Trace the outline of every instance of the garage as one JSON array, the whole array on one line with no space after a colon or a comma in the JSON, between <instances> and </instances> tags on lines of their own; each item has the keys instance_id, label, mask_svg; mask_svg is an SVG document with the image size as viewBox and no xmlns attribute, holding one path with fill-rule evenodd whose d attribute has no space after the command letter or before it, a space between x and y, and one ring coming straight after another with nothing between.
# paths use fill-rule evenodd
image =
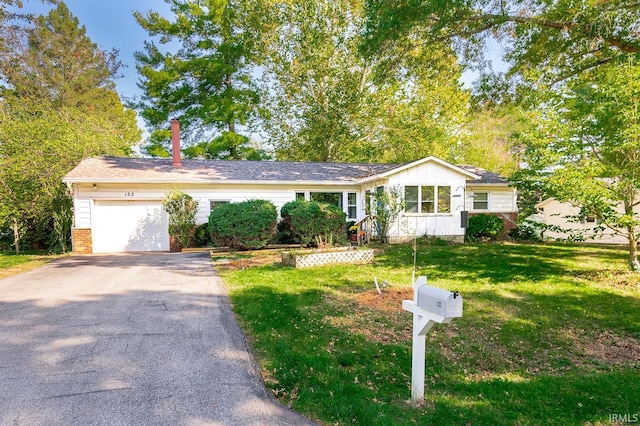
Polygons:
<instances>
[{"instance_id":1,"label":"garage","mask_svg":"<svg viewBox=\"0 0 640 426\"><path fill-rule=\"evenodd\" d=\"M169 251L168 217L162 206L160 201L96 200L94 204L92 219L93 253L148 251Z\"/></svg>"}]
</instances>

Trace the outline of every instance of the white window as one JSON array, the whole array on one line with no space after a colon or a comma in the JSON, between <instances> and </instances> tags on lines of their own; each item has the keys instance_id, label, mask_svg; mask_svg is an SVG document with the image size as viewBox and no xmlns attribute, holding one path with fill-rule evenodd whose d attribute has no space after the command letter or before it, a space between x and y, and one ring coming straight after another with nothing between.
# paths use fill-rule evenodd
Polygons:
<instances>
[{"instance_id":1,"label":"white window","mask_svg":"<svg viewBox=\"0 0 640 426\"><path fill-rule=\"evenodd\" d=\"M355 193L347 193L347 218L350 220L355 220L357 217L357 194Z\"/></svg>"},{"instance_id":2,"label":"white window","mask_svg":"<svg viewBox=\"0 0 640 426\"><path fill-rule=\"evenodd\" d=\"M451 186L405 186L405 213L439 214L451 212Z\"/></svg>"},{"instance_id":3,"label":"white window","mask_svg":"<svg viewBox=\"0 0 640 426\"><path fill-rule=\"evenodd\" d=\"M486 192L475 192L473 198L473 210L488 210L489 208L489 194Z\"/></svg>"},{"instance_id":4,"label":"white window","mask_svg":"<svg viewBox=\"0 0 640 426\"><path fill-rule=\"evenodd\" d=\"M410 213L419 213L419 195L418 186L405 186L405 212Z\"/></svg>"},{"instance_id":5,"label":"white window","mask_svg":"<svg viewBox=\"0 0 640 426\"><path fill-rule=\"evenodd\" d=\"M438 195L437 213L451 213L451 187L447 186L438 186L437 191Z\"/></svg>"}]
</instances>

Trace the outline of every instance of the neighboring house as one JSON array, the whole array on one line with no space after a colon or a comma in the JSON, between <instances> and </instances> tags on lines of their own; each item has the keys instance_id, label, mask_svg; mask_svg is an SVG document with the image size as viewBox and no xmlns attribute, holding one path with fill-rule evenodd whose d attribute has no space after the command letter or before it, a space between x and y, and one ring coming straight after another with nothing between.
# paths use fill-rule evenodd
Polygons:
<instances>
[{"instance_id":1,"label":"neighboring house","mask_svg":"<svg viewBox=\"0 0 640 426\"><path fill-rule=\"evenodd\" d=\"M577 222L570 218L579 214L581 208L573 206L569 203L561 202L553 198L548 198L535 205L538 212L526 219L542 223L550 227L541 235L545 239L557 240L572 239L579 239L588 242L607 244L628 244L628 239L621 235L616 234L610 229L606 228L602 231L596 233L596 229L600 223L594 215L588 216L582 221Z\"/></svg>"},{"instance_id":2,"label":"neighboring house","mask_svg":"<svg viewBox=\"0 0 640 426\"><path fill-rule=\"evenodd\" d=\"M490 172L469 166L456 166L434 157L429 157L404 165L254 161L181 160L179 156L173 160L167 159L102 157L85 159L63 179L72 190L74 202L74 223L72 232L74 253L87 253L137 251L168 251L170 247L167 216L162 207L162 199L169 190L178 187L198 201L197 224L208 222L209 212L221 203L242 201L250 199L268 199L279 209L283 204L297 199L329 201L341 207L347 215L347 220L356 221L365 217L365 199L379 187L397 186L405 193L406 207L396 222L390 227L389 240L393 242L408 240L415 236L430 235L461 241L465 231L462 225L462 212L497 214L506 219L507 227L515 226L517 216L516 193L505 180Z\"/></svg>"}]
</instances>

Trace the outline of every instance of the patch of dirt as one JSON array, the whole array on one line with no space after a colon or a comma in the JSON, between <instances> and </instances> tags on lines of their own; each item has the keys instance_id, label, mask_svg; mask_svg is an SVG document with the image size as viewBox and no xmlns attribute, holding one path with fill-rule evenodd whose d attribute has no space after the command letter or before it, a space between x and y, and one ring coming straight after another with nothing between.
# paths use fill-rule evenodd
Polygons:
<instances>
[{"instance_id":1,"label":"patch of dirt","mask_svg":"<svg viewBox=\"0 0 640 426\"><path fill-rule=\"evenodd\" d=\"M213 257L213 262L214 266L223 268L229 270L241 270L264 265L273 264L281 261L281 253L266 253L258 256L243 257L237 258Z\"/></svg>"},{"instance_id":2,"label":"patch of dirt","mask_svg":"<svg viewBox=\"0 0 640 426\"><path fill-rule=\"evenodd\" d=\"M396 343L410 341L412 333L412 315L402 309L402 300L413 298L413 288L384 288L379 295L376 289L355 294L345 294L341 297L326 296L325 299L327 303L336 307L344 313L337 316L328 316L323 319L336 328L348 329L355 333L361 334L371 341L386 343Z\"/></svg>"},{"instance_id":3,"label":"patch of dirt","mask_svg":"<svg viewBox=\"0 0 640 426\"><path fill-rule=\"evenodd\" d=\"M414 291L409 287L404 288L386 288L381 290L381 294L378 293L377 290L373 290L362 293L356 294L356 301L361 305L373 309L391 312L399 312L403 311L402 304L402 300L412 300Z\"/></svg>"},{"instance_id":4,"label":"patch of dirt","mask_svg":"<svg viewBox=\"0 0 640 426\"><path fill-rule=\"evenodd\" d=\"M604 331L597 335L592 340L586 339L581 339L580 342L581 349L591 358L608 365L612 365L622 366L640 362L640 341L629 336L621 337L609 331Z\"/></svg>"}]
</instances>

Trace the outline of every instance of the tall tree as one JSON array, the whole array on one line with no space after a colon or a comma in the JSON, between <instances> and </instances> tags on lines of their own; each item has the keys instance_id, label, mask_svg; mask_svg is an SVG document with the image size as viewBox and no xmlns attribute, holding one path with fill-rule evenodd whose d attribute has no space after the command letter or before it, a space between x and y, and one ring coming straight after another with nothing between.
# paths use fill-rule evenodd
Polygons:
<instances>
[{"instance_id":1,"label":"tall tree","mask_svg":"<svg viewBox=\"0 0 640 426\"><path fill-rule=\"evenodd\" d=\"M382 0L367 0L368 26L367 35L369 50L384 49L387 45L402 43L405 47L428 42L448 41L454 44L467 60L474 63L483 57L487 40L493 37L506 42L507 52L506 58L512 66L511 73L518 72L530 81L552 83L619 59L628 54L637 55L640 51L640 38L637 29L640 24L640 16L637 0L590 1L576 0L543 0L534 2L527 0L488 1L472 0L390 2Z\"/></svg>"},{"instance_id":2,"label":"tall tree","mask_svg":"<svg viewBox=\"0 0 640 426\"><path fill-rule=\"evenodd\" d=\"M45 99L55 107L82 107L93 106L102 101L111 102L112 98L104 95L115 91L115 85L112 78L117 75L120 64L117 60L117 51L106 52L101 49L87 37L85 29L71 13L65 3L61 2L46 15L37 16L33 20L33 29L26 31L26 37L21 37L19 32L5 40L4 47L0 49L0 71L9 85L9 90L13 89L15 96L28 99Z\"/></svg>"},{"instance_id":3,"label":"tall tree","mask_svg":"<svg viewBox=\"0 0 640 426\"><path fill-rule=\"evenodd\" d=\"M567 202L581 209L576 219L582 219L589 215L595 215L599 221L601 230L607 228L619 235L625 236L629 243L629 262L633 270L640 270L638 260L637 245L640 240L640 104L640 64L634 59L622 64L611 63L586 73L566 86L560 93L551 92L542 106L531 112L530 118L536 125L537 131L525 134L526 150L523 158L527 166L516 174L516 184L525 189L538 189L562 202Z\"/></svg>"},{"instance_id":4,"label":"tall tree","mask_svg":"<svg viewBox=\"0 0 640 426\"><path fill-rule=\"evenodd\" d=\"M326 0L303 0L294 2L282 2L276 9L276 38L273 42L265 67L269 92L267 134L280 159L326 161L409 161L425 155L443 155L449 159L455 152L454 129L459 128L466 105L467 95L457 85L459 71L450 50L433 47L415 49L401 67L389 71L383 67L385 55L365 57L360 52L361 36L364 26L362 1L331 2ZM428 58L443 66L437 73L414 57Z\"/></svg>"},{"instance_id":5,"label":"tall tree","mask_svg":"<svg viewBox=\"0 0 640 426\"><path fill-rule=\"evenodd\" d=\"M249 138L239 133L239 126L248 126L258 117L260 97L251 73L260 62L261 48L260 38L261 24L258 19L266 3L255 0L166 0L174 16L172 21L152 11L145 16L139 12L133 13L139 24L153 36L159 36L158 42L146 41L144 51L136 53L137 67L141 77L139 86L144 92L138 106L142 116L152 131L147 152L156 155L168 155L167 147L170 135L169 122L172 118L180 119L185 142L196 146L186 151L189 155L210 158L243 158L260 156L259 152L249 146Z\"/></svg>"},{"instance_id":6,"label":"tall tree","mask_svg":"<svg viewBox=\"0 0 640 426\"><path fill-rule=\"evenodd\" d=\"M42 240L42 235L34 235L39 229L55 236L55 241L49 243L65 248L70 224L70 198L60 179L82 159L94 155L127 155L140 138L140 131L137 127L134 112L125 108L114 89L113 78L116 71L115 52L105 54L87 37L84 27L72 16L64 3L60 2L45 16L37 17L24 25L3 33L8 41L0 47L0 79L4 84L0 92L0 222L14 230L16 249L22 233L29 232L34 240Z\"/></svg>"},{"instance_id":7,"label":"tall tree","mask_svg":"<svg viewBox=\"0 0 640 426\"><path fill-rule=\"evenodd\" d=\"M485 107L478 109L471 109L461 139L461 153L458 163L474 165L508 177L518 170L519 153L521 149L517 137L527 127L522 115L522 111L519 107L512 105L502 105L491 107Z\"/></svg>"}]
</instances>

